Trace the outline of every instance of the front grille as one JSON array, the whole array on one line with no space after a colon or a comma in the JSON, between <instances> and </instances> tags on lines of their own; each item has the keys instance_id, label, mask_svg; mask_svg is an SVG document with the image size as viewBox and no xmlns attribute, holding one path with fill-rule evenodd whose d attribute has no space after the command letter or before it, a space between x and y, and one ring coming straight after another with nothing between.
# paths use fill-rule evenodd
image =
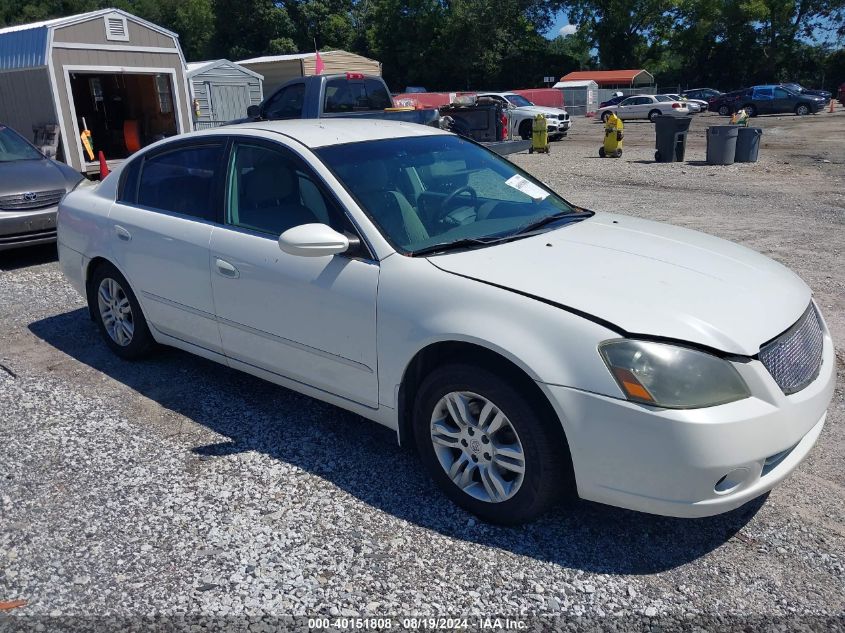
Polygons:
<instances>
[{"instance_id":1,"label":"front grille","mask_svg":"<svg viewBox=\"0 0 845 633\"><path fill-rule=\"evenodd\" d=\"M0 210L11 211L34 210L54 206L59 202L66 192L65 189L30 192L26 192L12 195L0 196Z\"/></svg>"},{"instance_id":2,"label":"front grille","mask_svg":"<svg viewBox=\"0 0 845 633\"><path fill-rule=\"evenodd\" d=\"M788 395L800 391L816 378L820 370L822 362L823 334L819 316L814 306L811 304L799 320L787 331L761 348L759 358L784 393Z\"/></svg>"}]
</instances>

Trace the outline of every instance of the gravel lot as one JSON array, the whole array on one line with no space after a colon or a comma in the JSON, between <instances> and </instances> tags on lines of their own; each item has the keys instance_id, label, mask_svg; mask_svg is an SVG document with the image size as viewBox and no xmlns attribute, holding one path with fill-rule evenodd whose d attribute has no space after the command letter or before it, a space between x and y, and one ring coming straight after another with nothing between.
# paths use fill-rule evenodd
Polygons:
<instances>
[{"instance_id":1,"label":"gravel lot","mask_svg":"<svg viewBox=\"0 0 845 633\"><path fill-rule=\"evenodd\" d=\"M0 600L25 600L0 629L70 626L66 616L116 616L127 626L143 616L159 615L172 624L182 616L383 615L512 616L537 624L544 616L583 616L579 623L623 630L656 622L667 628L744 626L744 617L761 626L777 617L783 629L845 629L845 401L840 350L840 377L826 428L812 455L782 487L734 512L710 519L678 520L643 515L584 502L558 510L519 530L485 526L449 504L421 473L415 455L396 446L394 433L341 410L178 351L165 350L146 361L129 365L108 353L78 298L59 272L52 247L0 255ZM840 347L845 339L845 111L808 117L761 117L754 121L765 129L759 163L716 168L704 164L704 127L725 120L706 114L693 121L685 163L654 164L652 125L634 122L627 124L623 158L598 159L602 125L578 118L570 138L553 144L551 156L521 154L514 160L580 205L676 223L744 243L794 268L812 287ZM222 618L227 627L245 621Z\"/></svg>"}]
</instances>

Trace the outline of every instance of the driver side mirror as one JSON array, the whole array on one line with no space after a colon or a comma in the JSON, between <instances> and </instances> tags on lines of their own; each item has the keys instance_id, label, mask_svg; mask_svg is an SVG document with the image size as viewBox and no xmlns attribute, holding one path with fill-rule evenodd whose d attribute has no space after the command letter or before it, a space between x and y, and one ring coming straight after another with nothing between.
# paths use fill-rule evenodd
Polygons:
<instances>
[{"instance_id":1,"label":"driver side mirror","mask_svg":"<svg viewBox=\"0 0 845 633\"><path fill-rule=\"evenodd\" d=\"M283 252L293 255L307 257L318 257L331 256L346 252L350 247L350 239L325 224L317 223L311 223L293 227L282 233L278 240L279 247Z\"/></svg>"},{"instance_id":2,"label":"driver side mirror","mask_svg":"<svg viewBox=\"0 0 845 633\"><path fill-rule=\"evenodd\" d=\"M254 119L261 119L261 111L259 105L250 105L247 109L246 113L249 118Z\"/></svg>"}]
</instances>

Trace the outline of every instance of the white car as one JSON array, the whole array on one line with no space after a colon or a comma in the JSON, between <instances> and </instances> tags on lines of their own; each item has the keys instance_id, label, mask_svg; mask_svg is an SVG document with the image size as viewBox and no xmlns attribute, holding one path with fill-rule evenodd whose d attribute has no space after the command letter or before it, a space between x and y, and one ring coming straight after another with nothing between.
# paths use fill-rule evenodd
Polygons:
<instances>
[{"instance_id":1,"label":"white car","mask_svg":"<svg viewBox=\"0 0 845 633\"><path fill-rule=\"evenodd\" d=\"M622 120L641 119L647 119L653 122L659 116L685 116L691 113L684 103L664 95L635 95L628 98L615 105L607 106L598 110L596 116L605 122L613 112Z\"/></svg>"},{"instance_id":2,"label":"white car","mask_svg":"<svg viewBox=\"0 0 845 633\"><path fill-rule=\"evenodd\" d=\"M569 115L565 109L536 105L520 94L514 93L498 93L489 92L477 94L479 98L489 98L499 102L508 109L510 139L519 137L526 140L531 138L533 121L537 114L542 114L546 117L549 140L558 140L567 135L571 125L571 121Z\"/></svg>"},{"instance_id":3,"label":"white car","mask_svg":"<svg viewBox=\"0 0 845 633\"><path fill-rule=\"evenodd\" d=\"M450 498L487 521L514 523L531 519L565 494L651 513L685 517L710 515L733 509L773 488L803 461L822 430L834 388L835 360L831 337L807 285L785 267L744 247L690 230L620 215L591 212L569 203L517 166L472 142L434 128L380 120L326 119L252 123L183 135L146 147L94 188L72 192L61 203L58 222L60 263L66 277L85 298L107 345L123 359L139 358L157 343L177 347L358 413L397 431L399 441L415 446L425 467ZM391 472L373 472L373 487Z\"/></svg>"},{"instance_id":4,"label":"white car","mask_svg":"<svg viewBox=\"0 0 845 633\"><path fill-rule=\"evenodd\" d=\"M708 102L702 100L684 97L678 94L665 94L669 98L682 103L686 105L689 110L690 114L696 114L707 110Z\"/></svg>"}]
</instances>

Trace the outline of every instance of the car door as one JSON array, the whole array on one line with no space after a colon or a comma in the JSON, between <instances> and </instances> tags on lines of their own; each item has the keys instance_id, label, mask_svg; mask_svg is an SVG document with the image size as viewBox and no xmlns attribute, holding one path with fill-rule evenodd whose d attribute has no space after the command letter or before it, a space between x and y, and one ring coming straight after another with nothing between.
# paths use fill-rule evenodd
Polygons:
<instances>
[{"instance_id":1,"label":"car door","mask_svg":"<svg viewBox=\"0 0 845 633\"><path fill-rule=\"evenodd\" d=\"M127 166L118 198L108 215L112 226L113 256L116 264L126 277L143 307L148 322L160 332L216 353L222 353L219 331L214 314L208 266L208 248L212 230L220 214L225 155L225 140L218 138L207 137L169 144L157 151L140 156Z\"/></svg>"},{"instance_id":2,"label":"car door","mask_svg":"<svg viewBox=\"0 0 845 633\"><path fill-rule=\"evenodd\" d=\"M232 359L371 407L377 407L376 298L380 268L363 246L359 251L335 256L307 257L284 253L277 242L281 232L305 223L322 223L352 235L356 230L322 180L311 170L303 158L281 143L241 137L232 145L227 171L227 188L224 222L211 236L211 285L225 354Z\"/></svg>"},{"instance_id":3,"label":"car door","mask_svg":"<svg viewBox=\"0 0 845 633\"><path fill-rule=\"evenodd\" d=\"M773 90L770 86L766 88L755 88L752 93L751 98L753 104L756 109L758 114L769 114L775 112Z\"/></svg>"},{"instance_id":4,"label":"car door","mask_svg":"<svg viewBox=\"0 0 845 633\"><path fill-rule=\"evenodd\" d=\"M620 102L616 108L617 116L624 120L636 118L636 110L638 101L638 97L630 97Z\"/></svg>"},{"instance_id":5,"label":"car door","mask_svg":"<svg viewBox=\"0 0 845 633\"><path fill-rule=\"evenodd\" d=\"M773 90L772 111L774 113L785 113L793 111L798 102L798 99L796 95L782 88L776 88Z\"/></svg>"}]
</instances>

